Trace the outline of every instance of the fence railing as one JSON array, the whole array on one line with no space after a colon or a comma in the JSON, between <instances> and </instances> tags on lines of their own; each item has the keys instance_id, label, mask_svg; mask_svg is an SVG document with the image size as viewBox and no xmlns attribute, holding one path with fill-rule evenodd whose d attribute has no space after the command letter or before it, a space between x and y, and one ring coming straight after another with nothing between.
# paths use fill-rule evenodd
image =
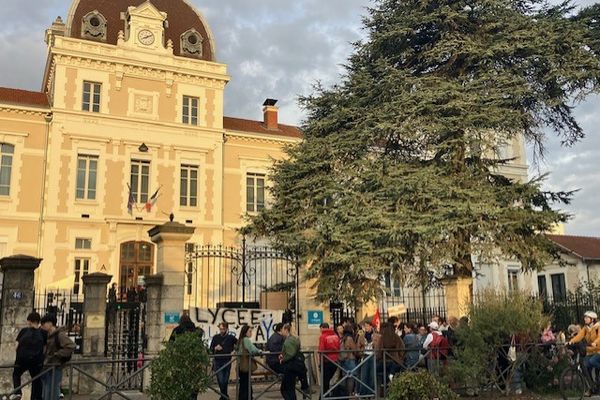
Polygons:
<instances>
[{"instance_id":1,"label":"fence railing","mask_svg":"<svg viewBox=\"0 0 600 400\"><path fill-rule=\"evenodd\" d=\"M362 399L384 399L388 394L391 383L396 375L425 368L438 377L445 375L455 360L451 353L452 347L425 350L421 346L402 349L391 349L367 350L364 356L354 362L340 360L339 356L356 352L343 350L331 352L302 351L305 378L300 380L300 387L293 382L302 375L302 371L294 371L269 364L262 357L281 353L266 353L250 358L256 362L256 369L249 366L247 373L240 370L244 355L210 355L211 364L207 373L211 380L206 393L214 393L224 399L239 399L241 394L249 400L271 398L274 392L279 392L281 384L306 399L318 397L323 400ZM94 384L101 394L85 394L85 399L96 400L115 397L127 400L137 398L129 388L131 380L139 380L152 365L153 359L132 359L128 360L74 360L61 367L55 366L46 367L43 371L12 390L0 392L0 400L8 397L43 380L47 390L56 390L56 380L51 378L61 374L65 375L61 387L65 390L67 399L73 399L81 385L82 379L87 381L87 387ZM559 348L534 343L519 346L516 360L507 363L500 360L508 360L510 344L500 346L495 350L498 357L486 368L489 378L485 385L476 387L476 391L500 390L506 393L514 389L529 371L534 358L541 355L550 364ZM116 363L134 362L139 367L116 380L104 378ZM2 365L0 369L1 374L11 374L12 365ZM464 392L473 387L455 385L450 388L458 392ZM418 359L398 357L399 351L405 354L418 353ZM286 381L286 374L290 376L290 370L295 379ZM98 374L98 368L107 372ZM314 392L313 387L318 385L319 390ZM552 380L548 385L557 384Z\"/></svg>"}]
</instances>

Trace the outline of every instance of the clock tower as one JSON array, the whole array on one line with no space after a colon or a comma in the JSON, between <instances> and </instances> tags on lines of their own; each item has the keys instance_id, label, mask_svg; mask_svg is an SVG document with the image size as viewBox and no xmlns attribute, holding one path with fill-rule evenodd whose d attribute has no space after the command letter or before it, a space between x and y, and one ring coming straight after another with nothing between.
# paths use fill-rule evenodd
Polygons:
<instances>
[{"instance_id":1,"label":"clock tower","mask_svg":"<svg viewBox=\"0 0 600 400\"><path fill-rule=\"evenodd\" d=\"M164 32L167 21L167 14L158 10L150 1L146 1L139 6L130 6L124 14L125 24L125 30L123 35L119 35L119 43L126 47L132 47L137 49L157 51L168 51L170 46L165 41L165 36Z\"/></svg>"}]
</instances>

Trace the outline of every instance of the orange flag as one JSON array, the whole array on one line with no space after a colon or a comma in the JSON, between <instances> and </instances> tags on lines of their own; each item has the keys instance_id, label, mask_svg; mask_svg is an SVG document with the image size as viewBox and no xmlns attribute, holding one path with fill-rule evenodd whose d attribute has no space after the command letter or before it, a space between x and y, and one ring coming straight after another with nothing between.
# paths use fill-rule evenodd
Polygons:
<instances>
[{"instance_id":1,"label":"orange flag","mask_svg":"<svg viewBox=\"0 0 600 400\"><path fill-rule=\"evenodd\" d=\"M380 319L380 315L379 310L377 310L373 318L372 324L377 330L378 331L380 330L380 326L381 322Z\"/></svg>"}]
</instances>

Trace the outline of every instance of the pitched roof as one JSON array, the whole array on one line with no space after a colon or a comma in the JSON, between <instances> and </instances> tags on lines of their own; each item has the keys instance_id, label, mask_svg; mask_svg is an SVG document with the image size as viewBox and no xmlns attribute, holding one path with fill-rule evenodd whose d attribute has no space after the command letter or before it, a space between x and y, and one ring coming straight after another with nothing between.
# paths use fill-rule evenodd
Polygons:
<instances>
[{"instance_id":1,"label":"pitched roof","mask_svg":"<svg viewBox=\"0 0 600 400\"><path fill-rule=\"evenodd\" d=\"M600 237L573 236L569 235L549 235L546 236L563 249L584 260L600 260Z\"/></svg>"},{"instance_id":2,"label":"pitched roof","mask_svg":"<svg viewBox=\"0 0 600 400\"><path fill-rule=\"evenodd\" d=\"M290 125L278 124L278 130L270 130L266 128L263 122L229 117L223 117L223 123L224 129L245 132L257 133L276 136L282 136L296 138L303 138L303 135L299 128Z\"/></svg>"},{"instance_id":3,"label":"pitched roof","mask_svg":"<svg viewBox=\"0 0 600 400\"><path fill-rule=\"evenodd\" d=\"M0 87L0 102L17 104L47 108L49 105L48 99L46 94L41 92L36 92L17 89L10 88Z\"/></svg>"}]
</instances>

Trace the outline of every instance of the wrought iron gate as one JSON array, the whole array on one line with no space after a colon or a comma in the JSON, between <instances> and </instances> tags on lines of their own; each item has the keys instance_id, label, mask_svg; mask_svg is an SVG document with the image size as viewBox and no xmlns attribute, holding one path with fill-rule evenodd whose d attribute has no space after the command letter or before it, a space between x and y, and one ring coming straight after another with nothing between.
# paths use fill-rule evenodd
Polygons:
<instances>
[{"instance_id":1,"label":"wrought iron gate","mask_svg":"<svg viewBox=\"0 0 600 400\"><path fill-rule=\"evenodd\" d=\"M232 247L208 245L202 245L190 243L186 244L186 301L188 305L193 307L208 308L227 306L233 306L249 308L268 308L267 300L268 294L274 292L287 293L288 299L287 309L295 311L297 307L298 271L298 263L296 259L281 251L265 246L248 246L244 236L241 247Z\"/></svg>"},{"instance_id":2,"label":"wrought iron gate","mask_svg":"<svg viewBox=\"0 0 600 400\"><path fill-rule=\"evenodd\" d=\"M113 361L109 378L109 383L115 385L119 382L118 389L129 390L139 389L143 391L143 374L138 374L129 379L127 377L132 376L141 366L137 361L142 359L146 346L145 322L146 308L145 302L109 302L107 306L105 346L105 356Z\"/></svg>"}]
</instances>

